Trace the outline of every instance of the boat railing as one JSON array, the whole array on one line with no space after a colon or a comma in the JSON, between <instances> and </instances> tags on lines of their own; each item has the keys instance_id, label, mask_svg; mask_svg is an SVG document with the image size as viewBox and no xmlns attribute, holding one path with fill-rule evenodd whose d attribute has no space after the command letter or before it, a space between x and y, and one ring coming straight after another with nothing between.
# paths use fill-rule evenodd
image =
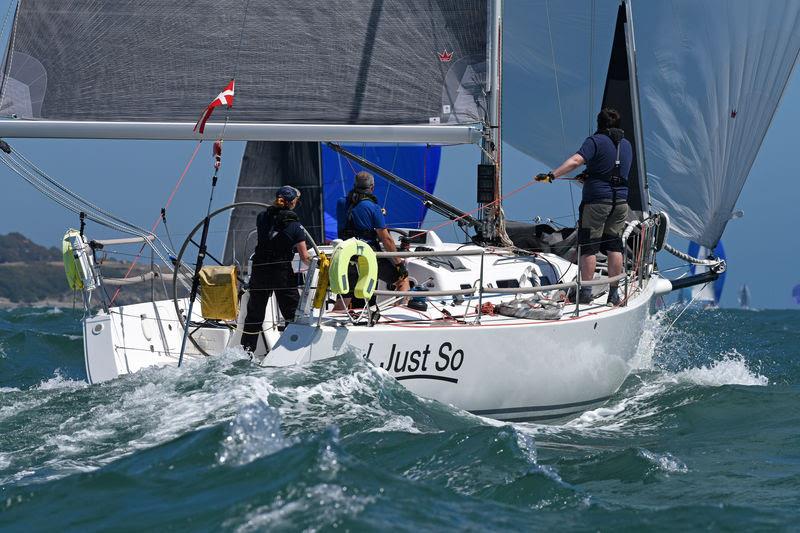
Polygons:
<instances>
[{"instance_id":1,"label":"boat railing","mask_svg":"<svg viewBox=\"0 0 800 533\"><path fill-rule=\"evenodd\" d=\"M581 286L588 287L607 285L625 280L626 286L634 282L639 272L628 265L623 273L611 277L605 276L586 281L573 280L569 282L527 287L510 287L504 288L487 286L484 279L484 261L486 255L517 255L513 250L472 248L454 250L433 250L376 252L376 257L390 259L399 258L452 257L480 257L480 271L478 279L473 287L445 290L394 290L376 289L373 293L379 296L399 298L418 297L472 297L478 299L476 323L479 323L483 312L482 305L484 296L534 294L562 290L579 290ZM302 289L300 315L319 324L325 312L321 310L318 316L313 317L310 302L316 288L311 280L312 276L308 276L305 285ZM318 264L314 257L308 271L313 272ZM636 242L639 247L641 239Z\"/></svg>"}]
</instances>

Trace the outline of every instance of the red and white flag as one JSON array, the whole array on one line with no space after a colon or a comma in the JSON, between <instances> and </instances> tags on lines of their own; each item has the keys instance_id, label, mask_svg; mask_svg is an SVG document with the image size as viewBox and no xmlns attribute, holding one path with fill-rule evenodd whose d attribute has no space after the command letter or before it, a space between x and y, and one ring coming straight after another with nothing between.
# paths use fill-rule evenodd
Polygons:
<instances>
[{"instance_id":1,"label":"red and white flag","mask_svg":"<svg viewBox=\"0 0 800 533\"><path fill-rule=\"evenodd\" d=\"M232 79L222 92L209 104L202 114L195 126L193 130L203 134L204 132L205 124L209 119L215 107L226 105L229 109L233 106L234 98L234 89L235 81Z\"/></svg>"}]
</instances>

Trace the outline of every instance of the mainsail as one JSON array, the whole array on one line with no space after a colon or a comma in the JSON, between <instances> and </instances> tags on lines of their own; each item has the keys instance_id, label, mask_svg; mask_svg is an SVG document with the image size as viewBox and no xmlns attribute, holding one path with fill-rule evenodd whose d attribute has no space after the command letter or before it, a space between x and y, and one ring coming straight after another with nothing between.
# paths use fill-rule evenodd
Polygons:
<instances>
[{"instance_id":1,"label":"mainsail","mask_svg":"<svg viewBox=\"0 0 800 533\"><path fill-rule=\"evenodd\" d=\"M26 0L19 5L0 89L0 114L25 119L89 122L194 122L216 89L236 77L236 105L228 115L232 123L392 125L470 124L484 121L487 24L486 0L342 0L243 2L231 0L120 0L101 2L94 0Z\"/></svg>"}]
</instances>

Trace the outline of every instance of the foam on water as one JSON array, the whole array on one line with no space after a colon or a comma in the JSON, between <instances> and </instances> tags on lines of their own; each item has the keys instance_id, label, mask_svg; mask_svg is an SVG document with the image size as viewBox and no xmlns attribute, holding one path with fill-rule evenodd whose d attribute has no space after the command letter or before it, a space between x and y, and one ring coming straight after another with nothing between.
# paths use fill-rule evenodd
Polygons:
<instances>
[{"instance_id":1,"label":"foam on water","mask_svg":"<svg viewBox=\"0 0 800 533\"><path fill-rule=\"evenodd\" d=\"M402 415L395 415L388 419L384 425L368 430L372 432L397 432L414 433L416 434L423 433L415 426L413 417Z\"/></svg>"},{"instance_id":2,"label":"foam on water","mask_svg":"<svg viewBox=\"0 0 800 533\"><path fill-rule=\"evenodd\" d=\"M744 357L735 350L732 350L710 364L684 370L671 375L676 381L714 387L728 385L765 386L769 385L769 379L751 369Z\"/></svg>"},{"instance_id":3,"label":"foam on water","mask_svg":"<svg viewBox=\"0 0 800 533\"><path fill-rule=\"evenodd\" d=\"M33 388L40 390L78 389L84 388L88 386L88 382L81 380L72 380L63 376L61 369L55 369L53 377L43 380L36 386Z\"/></svg>"},{"instance_id":4,"label":"foam on water","mask_svg":"<svg viewBox=\"0 0 800 533\"><path fill-rule=\"evenodd\" d=\"M301 497L287 502L280 496L270 504L258 508L247 513L242 524L239 520L230 520L226 525L226 529L235 528L235 531L244 533L285 528L296 529L296 524L312 513L317 519L313 527L306 528L305 531L313 532L326 528L336 527L337 521L346 516L357 515L376 500L376 496L368 496L351 493L347 487L329 483L320 483L307 488ZM320 507L324 509L324 513L320 512Z\"/></svg>"},{"instance_id":5,"label":"foam on water","mask_svg":"<svg viewBox=\"0 0 800 533\"><path fill-rule=\"evenodd\" d=\"M639 452L640 455L652 463L665 473L679 473L684 474L689 471L688 467L681 461L669 453L660 454L642 448Z\"/></svg>"}]
</instances>

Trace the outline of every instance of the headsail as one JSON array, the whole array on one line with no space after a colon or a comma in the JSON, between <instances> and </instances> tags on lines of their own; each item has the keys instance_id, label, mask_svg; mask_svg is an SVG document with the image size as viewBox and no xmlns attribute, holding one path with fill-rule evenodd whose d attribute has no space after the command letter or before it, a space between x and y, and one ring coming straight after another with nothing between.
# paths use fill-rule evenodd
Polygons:
<instances>
[{"instance_id":1,"label":"headsail","mask_svg":"<svg viewBox=\"0 0 800 533\"><path fill-rule=\"evenodd\" d=\"M732 215L735 205L791 74L800 49L800 3L793 0L764 0L756 2L745 0L670 0L643 4L636 12L637 33L648 37L638 41L637 46L647 161L653 205L670 215L672 228L677 234L711 248L715 246Z\"/></svg>"},{"instance_id":2,"label":"headsail","mask_svg":"<svg viewBox=\"0 0 800 533\"><path fill-rule=\"evenodd\" d=\"M636 3L635 24L638 39L635 49L649 187L654 209L668 212L674 232L713 249L724 230L777 107L800 50L800 3L792 0L703 0L665 0ZM520 150L547 165L555 166L571 154L594 127L594 118L600 106L618 1L608 0L559 2L540 0L523 3L507 2L504 31L504 140Z\"/></svg>"},{"instance_id":3,"label":"headsail","mask_svg":"<svg viewBox=\"0 0 800 533\"><path fill-rule=\"evenodd\" d=\"M278 188L288 183L301 191L302 199L296 210L306 229L315 241L322 242L322 221L320 167L320 149L318 143L304 142L248 142L245 149L235 195L235 202L258 202L272 205ZM253 253L256 242L255 228L257 215L261 210L251 207L238 207L232 211L229 223L224 255L224 263L231 264L234 259L241 265L246 265L249 254Z\"/></svg>"},{"instance_id":4,"label":"headsail","mask_svg":"<svg viewBox=\"0 0 800 533\"><path fill-rule=\"evenodd\" d=\"M503 106L504 141L548 166L555 167L579 148L584 138L596 130L596 117L602 101L619 2L582 0L567 2L538 0L530 2L506 2L504 11Z\"/></svg>"},{"instance_id":5,"label":"headsail","mask_svg":"<svg viewBox=\"0 0 800 533\"><path fill-rule=\"evenodd\" d=\"M504 78L505 139L514 147L554 168L578 149L584 138L596 130L596 117L599 110L606 106L617 108L623 116L623 128L637 155L641 140L633 90L631 63L632 52L628 48L628 24L627 5L611 0L595 2L583 1L564 3L543 0L522 5L506 4ZM647 197L639 168L643 161L636 157L628 179L631 189L628 202L635 211L647 211Z\"/></svg>"},{"instance_id":6,"label":"headsail","mask_svg":"<svg viewBox=\"0 0 800 533\"><path fill-rule=\"evenodd\" d=\"M211 92L236 77L237 101L229 120L240 123L293 123L378 125L465 124L483 121L487 10L486 0L341 0L252 2L246 12L243 2L231 0L118 1L72 0L26 0L20 4L3 78L0 114L57 121L144 122L196 121Z\"/></svg>"}]
</instances>

